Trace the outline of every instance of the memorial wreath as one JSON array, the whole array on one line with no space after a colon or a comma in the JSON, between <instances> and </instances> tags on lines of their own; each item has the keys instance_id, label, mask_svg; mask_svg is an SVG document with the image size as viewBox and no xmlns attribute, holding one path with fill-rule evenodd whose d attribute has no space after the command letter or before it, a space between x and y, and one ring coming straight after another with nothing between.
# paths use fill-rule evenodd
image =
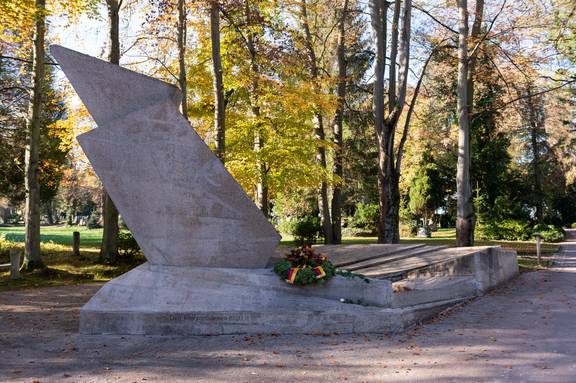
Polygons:
<instances>
[{"instance_id":1,"label":"memorial wreath","mask_svg":"<svg viewBox=\"0 0 576 383\"><path fill-rule=\"evenodd\" d=\"M288 283L296 285L308 285L318 283L322 283L331 278L336 274L335 268L325 255L316 253L312 247L308 246L303 246L292 250L286 255L284 259L276 263L274 267L274 272Z\"/></svg>"}]
</instances>

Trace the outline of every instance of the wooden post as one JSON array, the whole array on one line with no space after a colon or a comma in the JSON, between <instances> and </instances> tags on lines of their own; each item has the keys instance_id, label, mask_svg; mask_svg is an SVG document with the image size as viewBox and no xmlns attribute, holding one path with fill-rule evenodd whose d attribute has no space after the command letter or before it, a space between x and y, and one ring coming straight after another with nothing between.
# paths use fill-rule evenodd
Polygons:
<instances>
[{"instance_id":1,"label":"wooden post","mask_svg":"<svg viewBox=\"0 0 576 383\"><path fill-rule=\"evenodd\" d=\"M20 260L21 256L20 251L19 249L11 249L10 252L10 278L14 280L16 279L20 279Z\"/></svg>"},{"instance_id":2,"label":"wooden post","mask_svg":"<svg viewBox=\"0 0 576 383\"><path fill-rule=\"evenodd\" d=\"M73 247L72 256L76 257L80 257L80 234L78 231L74 231L73 234Z\"/></svg>"}]
</instances>

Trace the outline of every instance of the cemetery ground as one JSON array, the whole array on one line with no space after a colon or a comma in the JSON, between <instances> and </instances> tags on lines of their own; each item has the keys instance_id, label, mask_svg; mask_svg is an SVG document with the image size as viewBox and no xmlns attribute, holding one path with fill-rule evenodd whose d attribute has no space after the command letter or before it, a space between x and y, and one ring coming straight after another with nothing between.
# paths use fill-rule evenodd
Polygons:
<instances>
[{"instance_id":1,"label":"cemetery ground","mask_svg":"<svg viewBox=\"0 0 576 383\"><path fill-rule=\"evenodd\" d=\"M128 271L146 260L139 254L131 258L121 257L118 263L110 265L97 262L102 233L102 229L88 229L84 227L57 225L41 226L41 244L43 259L48 267L46 270L38 270L19 280L9 280L9 271L0 271L0 292L15 289L77 284L95 282L105 282ZM518 261L522 272L543 268L536 263L534 241L476 241L476 246L497 245L517 251L519 256ZM0 226L0 265L9 263L8 251L2 251L2 238L23 248L24 236L24 226L8 226ZM425 243L431 245L442 245L455 246L455 229L441 229L431 234L432 238L403 238L400 242L405 244L416 243ZM542 265L545 267L552 256L559 248L558 244L550 243L544 243L542 248L543 260ZM72 257L72 231L79 231L81 240L80 258ZM343 244L361 244L376 243L376 237L347 237L343 239ZM280 244L287 245L295 244L291 239L284 239Z\"/></svg>"},{"instance_id":2,"label":"cemetery ground","mask_svg":"<svg viewBox=\"0 0 576 383\"><path fill-rule=\"evenodd\" d=\"M357 334L257 335L174 337L116 336L78 336L78 310L99 287L101 283L14 290L0 293L0 382L308 382L468 382L499 383L504 382L573 383L576 372L574 357L576 350L576 242L562 244L564 257L557 260L551 268L522 274L508 284L472 301L459 306L440 316L403 334Z\"/></svg>"}]
</instances>

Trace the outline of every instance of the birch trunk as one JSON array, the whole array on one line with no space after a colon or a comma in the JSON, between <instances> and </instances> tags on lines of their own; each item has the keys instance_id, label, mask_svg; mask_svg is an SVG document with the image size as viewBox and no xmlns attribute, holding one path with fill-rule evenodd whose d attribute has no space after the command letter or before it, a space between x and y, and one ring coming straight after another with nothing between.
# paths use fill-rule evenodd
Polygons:
<instances>
[{"instance_id":1,"label":"birch trunk","mask_svg":"<svg viewBox=\"0 0 576 383\"><path fill-rule=\"evenodd\" d=\"M36 0L35 4L39 12L37 16L34 29L32 57L32 80L33 86L31 92L26 124L27 130L27 138L25 152L25 186L26 190L25 213L25 244L24 261L22 267L22 271L31 271L35 269L45 267L41 257L40 246L40 188L38 178L39 153L42 106L42 95L45 70L45 50L44 46L45 32L45 18L44 14L45 0Z\"/></svg>"}]
</instances>

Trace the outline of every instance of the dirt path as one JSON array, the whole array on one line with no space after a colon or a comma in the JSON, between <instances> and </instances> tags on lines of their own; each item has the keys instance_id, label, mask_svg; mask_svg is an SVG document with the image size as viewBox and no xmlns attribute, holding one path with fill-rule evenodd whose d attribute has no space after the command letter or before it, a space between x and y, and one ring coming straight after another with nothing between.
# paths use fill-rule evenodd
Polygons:
<instances>
[{"instance_id":1,"label":"dirt path","mask_svg":"<svg viewBox=\"0 0 576 383\"><path fill-rule=\"evenodd\" d=\"M0 293L0 381L5 382L337 382L528 382L549 383L576 382L576 266L564 258L557 268L548 271L523 274L509 285L456 310L445 317L416 329L408 334L391 336L371 334L367 335L297 336L231 336L178 338L146 337L80 337L76 334L79 308L100 286L96 285L73 286ZM565 244L564 250L576 250L576 242Z\"/></svg>"}]
</instances>

